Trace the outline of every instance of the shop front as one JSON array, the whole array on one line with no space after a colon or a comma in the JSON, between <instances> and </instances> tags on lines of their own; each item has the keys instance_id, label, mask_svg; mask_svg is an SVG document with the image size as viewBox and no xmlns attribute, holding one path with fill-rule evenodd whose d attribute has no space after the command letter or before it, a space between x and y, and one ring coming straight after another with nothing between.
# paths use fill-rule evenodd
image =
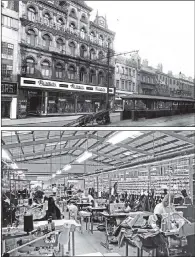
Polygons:
<instances>
[{"instance_id":1,"label":"shop front","mask_svg":"<svg viewBox=\"0 0 195 257\"><path fill-rule=\"evenodd\" d=\"M1 82L1 117L3 118L16 119L17 113L17 83L7 82Z\"/></svg>"},{"instance_id":2,"label":"shop front","mask_svg":"<svg viewBox=\"0 0 195 257\"><path fill-rule=\"evenodd\" d=\"M18 107L18 118L22 118L32 116L50 116L80 113L90 113L99 111L105 109L106 97L107 92L107 88L104 87L85 85L68 83L64 82L52 81L21 77L20 82L19 94ZM114 96L114 88L110 88L109 98L110 102Z\"/></svg>"}]
</instances>

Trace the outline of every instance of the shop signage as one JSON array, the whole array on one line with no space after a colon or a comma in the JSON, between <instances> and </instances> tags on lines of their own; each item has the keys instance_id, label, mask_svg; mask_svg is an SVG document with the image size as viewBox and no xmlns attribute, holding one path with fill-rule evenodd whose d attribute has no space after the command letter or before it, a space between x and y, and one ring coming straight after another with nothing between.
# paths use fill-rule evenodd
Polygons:
<instances>
[{"instance_id":1,"label":"shop signage","mask_svg":"<svg viewBox=\"0 0 195 257\"><path fill-rule=\"evenodd\" d=\"M17 93L17 83L6 83L2 82L1 85L1 94L16 95Z\"/></svg>"},{"instance_id":2,"label":"shop signage","mask_svg":"<svg viewBox=\"0 0 195 257\"><path fill-rule=\"evenodd\" d=\"M64 82L66 83L56 81L42 80L38 79L28 78L21 77L20 86L21 87L38 88L51 89L55 88L55 89L63 91L67 90L72 91L92 92L95 93L102 93L106 94L107 92L107 88L105 87L94 86L77 84L69 83ZM114 88L110 88L109 91L110 94L114 94Z\"/></svg>"}]
</instances>

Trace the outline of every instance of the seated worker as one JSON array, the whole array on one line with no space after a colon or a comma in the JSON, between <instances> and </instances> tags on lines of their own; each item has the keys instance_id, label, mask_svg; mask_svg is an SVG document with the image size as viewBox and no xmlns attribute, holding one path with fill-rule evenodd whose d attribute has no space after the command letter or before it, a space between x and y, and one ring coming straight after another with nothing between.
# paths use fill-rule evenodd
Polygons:
<instances>
[{"instance_id":1,"label":"seated worker","mask_svg":"<svg viewBox=\"0 0 195 257\"><path fill-rule=\"evenodd\" d=\"M173 205L174 195L172 194L170 194L170 196L169 195L168 193L166 196L165 194L165 196L161 203L157 204L155 208L154 209L154 214L156 214L161 215L170 212L168 211L172 212L176 212L176 211ZM169 197L170 197L170 206L169 205Z\"/></svg>"},{"instance_id":2,"label":"seated worker","mask_svg":"<svg viewBox=\"0 0 195 257\"><path fill-rule=\"evenodd\" d=\"M84 194L82 194L81 200L82 202L82 199L88 199L88 202L93 205L91 206L94 206L94 198L89 194L87 190L86 190Z\"/></svg>"},{"instance_id":3,"label":"seated worker","mask_svg":"<svg viewBox=\"0 0 195 257\"><path fill-rule=\"evenodd\" d=\"M192 205L192 202L190 198L187 194L186 190L185 189L181 191L182 194L184 198L184 204L188 205Z\"/></svg>"},{"instance_id":4,"label":"seated worker","mask_svg":"<svg viewBox=\"0 0 195 257\"><path fill-rule=\"evenodd\" d=\"M124 208L116 210L115 212L118 213L129 213L131 211L130 204L129 202L125 202L125 204Z\"/></svg>"},{"instance_id":5,"label":"seated worker","mask_svg":"<svg viewBox=\"0 0 195 257\"><path fill-rule=\"evenodd\" d=\"M68 210L70 214L70 218L72 218L77 221L78 217L78 208L75 204L75 202L70 200L67 204L68 204L67 207Z\"/></svg>"}]
</instances>

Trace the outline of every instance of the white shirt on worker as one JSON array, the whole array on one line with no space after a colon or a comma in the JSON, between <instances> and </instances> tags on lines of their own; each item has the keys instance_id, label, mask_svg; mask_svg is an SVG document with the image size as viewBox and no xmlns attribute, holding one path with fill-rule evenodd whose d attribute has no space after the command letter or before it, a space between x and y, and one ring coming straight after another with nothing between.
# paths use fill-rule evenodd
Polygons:
<instances>
[{"instance_id":1,"label":"white shirt on worker","mask_svg":"<svg viewBox=\"0 0 195 257\"><path fill-rule=\"evenodd\" d=\"M157 204L154 210L154 214L159 214L160 215L168 213L170 209L170 212L175 212L175 210L173 206L168 207L164 207L163 203L162 202L158 204Z\"/></svg>"}]
</instances>

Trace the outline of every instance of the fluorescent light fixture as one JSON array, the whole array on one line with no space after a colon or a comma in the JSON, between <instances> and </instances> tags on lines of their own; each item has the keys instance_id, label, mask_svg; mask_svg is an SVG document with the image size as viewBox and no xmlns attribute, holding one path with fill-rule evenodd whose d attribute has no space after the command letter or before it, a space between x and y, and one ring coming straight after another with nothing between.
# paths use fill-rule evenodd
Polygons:
<instances>
[{"instance_id":1,"label":"fluorescent light fixture","mask_svg":"<svg viewBox=\"0 0 195 257\"><path fill-rule=\"evenodd\" d=\"M32 131L17 131L14 133L19 134L24 134L22 135L32 134Z\"/></svg>"},{"instance_id":2,"label":"fluorescent light fixture","mask_svg":"<svg viewBox=\"0 0 195 257\"><path fill-rule=\"evenodd\" d=\"M52 178L55 178L56 176L56 174L54 174L53 173Z\"/></svg>"},{"instance_id":3,"label":"fluorescent light fixture","mask_svg":"<svg viewBox=\"0 0 195 257\"><path fill-rule=\"evenodd\" d=\"M12 169L18 169L18 167L16 163L13 163L10 165Z\"/></svg>"},{"instance_id":4,"label":"fluorescent light fixture","mask_svg":"<svg viewBox=\"0 0 195 257\"><path fill-rule=\"evenodd\" d=\"M92 157L93 154L90 152L87 151L85 152L80 156L78 157L76 161L77 163L81 163L85 161L91 157Z\"/></svg>"},{"instance_id":5,"label":"fluorescent light fixture","mask_svg":"<svg viewBox=\"0 0 195 257\"><path fill-rule=\"evenodd\" d=\"M128 156L132 154L132 152L127 152L123 153L124 155Z\"/></svg>"},{"instance_id":6,"label":"fluorescent light fixture","mask_svg":"<svg viewBox=\"0 0 195 257\"><path fill-rule=\"evenodd\" d=\"M143 133L139 131L122 131L114 133L114 135L109 138L106 142L114 145L122 141L123 141L128 138L133 138L133 139L138 137L142 135L143 135Z\"/></svg>"},{"instance_id":7,"label":"fluorescent light fixture","mask_svg":"<svg viewBox=\"0 0 195 257\"><path fill-rule=\"evenodd\" d=\"M67 141L60 141L62 142L58 142L50 143L46 144L47 147L52 146L56 146L65 144Z\"/></svg>"},{"instance_id":8,"label":"fluorescent light fixture","mask_svg":"<svg viewBox=\"0 0 195 257\"><path fill-rule=\"evenodd\" d=\"M6 150L2 148L2 159L7 161L11 161L10 155L9 154L7 150L6 152Z\"/></svg>"},{"instance_id":9,"label":"fluorescent light fixture","mask_svg":"<svg viewBox=\"0 0 195 257\"><path fill-rule=\"evenodd\" d=\"M71 169L73 167L69 164L65 166L64 165L63 171L67 171Z\"/></svg>"},{"instance_id":10,"label":"fluorescent light fixture","mask_svg":"<svg viewBox=\"0 0 195 257\"><path fill-rule=\"evenodd\" d=\"M62 172L63 171L59 170L56 172L56 175L60 175Z\"/></svg>"}]
</instances>

